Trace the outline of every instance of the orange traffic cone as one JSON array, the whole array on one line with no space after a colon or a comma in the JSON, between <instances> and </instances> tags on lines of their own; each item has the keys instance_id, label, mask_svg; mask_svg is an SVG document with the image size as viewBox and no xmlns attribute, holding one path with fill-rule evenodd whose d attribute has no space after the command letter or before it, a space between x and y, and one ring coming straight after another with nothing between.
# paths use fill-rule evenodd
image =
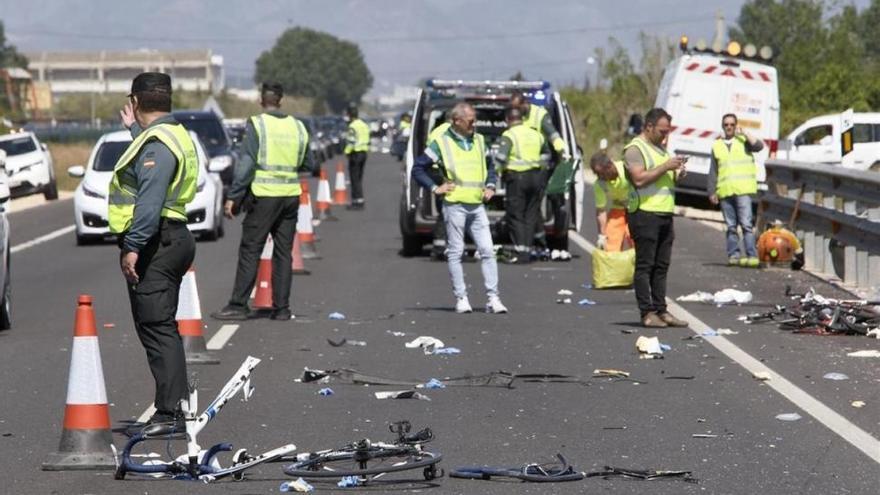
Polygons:
<instances>
[{"instance_id":1,"label":"orange traffic cone","mask_svg":"<svg viewBox=\"0 0 880 495\"><path fill-rule=\"evenodd\" d=\"M201 311L194 266L191 266L183 278L179 292L179 298L176 316L179 333L183 341L187 364L217 364L221 361L212 353L207 350L205 338L202 329Z\"/></svg>"},{"instance_id":2,"label":"orange traffic cone","mask_svg":"<svg viewBox=\"0 0 880 495\"><path fill-rule=\"evenodd\" d=\"M338 161L337 166L334 190L334 196L333 201L335 205L346 205L348 202L348 195L347 193L344 169L344 165L342 161Z\"/></svg>"},{"instance_id":3,"label":"orange traffic cone","mask_svg":"<svg viewBox=\"0 0 880 495\"><path fill-rule=\"evenodd\" d=\"M272 255L274 248L274 243L270 234L267 238L263 251L261 254L253 299L250 306L254 309L273 309L272 294Z\"/></svg>"},{"instance_id":4,"label":"orange traffic cone","mask_svg":"<svg viewBox=\"0 0 880 495\"><path fill-rule=\"evenodd\" d=\"M300 246L300 242L299 237L295 234L292 250L292 274L297 275L309 275L310 271L305 268Z\"/></svg>"},{"instance_id":5,"label":"orange traffic cone","mask_svg":"<svg viewBox=\"0 0 880 495\"><path fill-rule=\"evenodd\" d=\"M313 227L312 216L308 187L304 180L303 183L303 190L300 199L297 221L297 231L296 236L300 243L301 254L304 259L320 259L315 244L316 240Z\"/></svg>"},{"instance_id":6,"label":"orange traffic cone","mask_svg":"<svg viewBox=\"0 0 880 495\"><path fill-rule=\"evenodd\" d=\"M337 221L338 219L332 215L330 209L332 200L329 182L326 173L322 168L320 172L320 176L316 201L318 212L318 220L323 221Z\"/></svg>"},{"instance_id":7,"label":"orange traffic cone","mask_svg":"<svg viewBox=\"0 0 880 495\"><path fill-rule=\"evenodd\" d=\"M115 469L115 463L110 426L109 410L91 295L79 295L77 307L63 427L58 453L51 453L41 469L49 471Z\"/></svg>"}]
</instances>

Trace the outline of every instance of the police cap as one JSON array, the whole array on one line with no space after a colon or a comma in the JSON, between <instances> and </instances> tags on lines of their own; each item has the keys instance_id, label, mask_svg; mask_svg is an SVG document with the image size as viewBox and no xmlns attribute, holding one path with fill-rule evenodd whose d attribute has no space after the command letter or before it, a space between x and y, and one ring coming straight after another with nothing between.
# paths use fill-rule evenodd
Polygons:
<instances>
[{"instance_id":1,"label":"police cap","mask_svg":"<svg viewBox=\"0 0 880 495\"><path fill-rule=\"evenodd\" d=\"M132 80L131 91L129 95L141 92L153 92L171 94L172 90L171 78L168 74L157 72L145 72L138 75Z\"/></svg>"},{"instance_id":2,"label":"police cap","mask_svg":"<svg viewBox=\"0 0 880 495\"><path fill-rule=\"evenodd\" d=\"M273 93L279 97L283 97L283 87L280 83L272 81L267 81L262 83L261 92L264 93Z\"/></svg>"}]
</instances>

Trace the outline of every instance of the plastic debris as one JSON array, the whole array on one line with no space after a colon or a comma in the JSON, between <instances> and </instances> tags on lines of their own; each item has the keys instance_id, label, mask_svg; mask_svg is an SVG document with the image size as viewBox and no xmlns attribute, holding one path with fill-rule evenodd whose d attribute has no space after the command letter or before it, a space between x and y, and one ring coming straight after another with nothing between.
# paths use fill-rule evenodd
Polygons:
<instances>
[{"instance_id":1,"label":"plastic debris","mask_svg":"<svg viewBox=\"0 0 880 495\"><path fill-rule=\"evenodd\" d=\"M836 381L848 380L849 378L846 374L835 372L830 372L823 375L824 379Z\"/></svg>"},{"instance_id":2,"label":"plastic debris","mask_svg":"<svg viewBox=\"0 0 880 495\"><path fill-rule=\"evenodd\" d=\"M461 350L457 348L453 347L440 347L442 348L437 348L433 350L432 354L437 355L453 355L460 354Z\"/></svg>"},{"instance_id":3,"label":"plastic debris","mask_svg":"<svg viewBox=\"0 0 880 495\"><path fill-rule=\"evenodd\" d=\"M866 336L870 337L868 338L874 337L872 338L880 339L880 328L876 328L871 330L867 332Z\"/></svg>"},{"instance_id":4,"label":"plastic debris","mask_svg":"<svg viewBox=\"0 0 880 495\"><path fill-rule=\"evenodd\" d=\"M425 354L432 354L436 349L444 347L444 343L439 339L429 336L420 336L415 339L405 344L405 347L411 349L422 348Z\"/></svg>"},{"instance_id":5,"label":"plastic debris","mask_svg":"<svg viewBox=\"0 0 880 495\"><path fill-rule=\"evenodd\" d=\"M556 303L559 304L571 304L572 300L571 298L558 298L560 299L556 299Z\"/></svg>"},{"instance_id":6,"label":"plastic debris","mask_svg":"<svg viewBox=\"0 0 880 495\"><path fill-rule=\"evenodd\" d=\"M429 381L424 384L424 388L429 389L442 389L446 388L446 385L441 381L435 378L431 378Z\"/></svg>"},{"instance_id":7,"label":"plastic debris","mask_svg":"<svg viewBox=\"0 0 880 495\"><path fill-rule=\"evenodd\" d=\"M314 487L307 482L302 478L298 478L297 480L290 482L285 482L280 485L279 490L281 492L310 492L314 490Z\"/></svg>"},{"instance_id":8,"label":"plastic debris","mask_svg":"<svg viewBox=\"0 0 880 495\"><path fill-rule=\"evenodd\" d=\"M687 295L678 296L675 300L682 302L713 302L713 294L703 291L696 291L692 293Z\"/></svg>"},{"instance_id":9,"label":"plastic debris","mask_svg":"<svg viewBox=\"0 0 880 495\"><path fill-rule=\"evenodd\" d=\"M337 312L333 312L328 315L328 319L335 320L345 320L346 318L344 314Z\"/></svg>"},{"instance_id":10,"label":"plastic debris","mask_svg":"<svg viewBox=\"0 0 880 495\"><path fill-rule=\"evenodd\" d=\"M717 335L736 335L740 332L732 331L731 329L725 328L720 328L716 330Z\"/></svg>"},{"instance_id":11,"label":"plastic debris","mask_svg":"<svg viewBox=\"0 0 880 495\"><path fill-rule=\"evenodd\" d=\"M573 292L570 290L564 289L562 289L557 292L557 295L564 296L569 296L573 295Z\"/></svg>"},{"instance_id":12,"label":"plastic debris","mask_svg":"<svg viewBox=\"0 0 880 495\"><path fill-rule=\"evenodd\" d=\"M803 418L797 413L782 413L784 414L779 414L774 417L778 420L785 421L797 421Z\"/></svg>"},{"instance_id":13,"label":"plastic debris","mask_svg":"<svg viewBox=\"0 0 880 495\"><path fill-rule=\"evenodd\" d=\"M669 345L661 343L660 346L660 347L663 352L670 351L672 350L672 347Z\"/></svg>"},{"instance_id":14,"label":"plastic debris","mask_svg":"<svg viewBox=\"0 0 880 495\"><path fill-rule=\"evenodd\" d=\"M593 285L589 283L584 283L586 284L581 284L581 287L589 290L593 288Z\"/></svg>"},{"instance_id":15,"label":"plastic debris","mask_svg":"<svg viewBox=\"0 0 880 495\"><path fill-rule=\"evenodd\" d=\"M387 330L389 331L385 331L395 337L402 337L406 335L406 333L404 332L397 331L393 331Z\"/></svg>"},{"instance_id":16,"label":"plastic debris","mask_svg":"<svg viewBox=\"0 0 880 495\"><path fill-rule=\"evenodd\" d=\"M375 392L374 394L376 398L381 400L388 399L415 399L428 401L432 400L429 397L413 390L407 390L403 391L389 391Z\"/></svg>"},{"instance_id":17,"label":"plastic debris","mask_svg":"<svg viewBox=\"0 0 880 495\"><path fill-rule=\"evenodd\" d=\"M593 377L626 378L630 376L630 373L625 371L613 369L594 369L593 373Z\"/></svg>"},{"instance_id":18,"label":"plastic debris","mask_svg":"<svg viewBox=\"0 0 880 495\"><path fill-rule=\"evenodd\" d=\"M663 350L657 337L650 337L640 336L636 342L636 347L641 354L640 359L662 359Z\"/></svg>"},{"instance_id":19,"label":"plastic debris","mask_svg":"<svg viewBox=\"0 0 880 495\"><path fill-rule=\"evenodd\" d=\"M590 305L594 305L597 303L596 302L586 298L579 300L578 303L579 305L584 306Z\"/></svg>"},{"instance_id":20,"label":"plastic debris","mask_svg":"<svg viewBox=\"0 0 880 495\"><path fill-rule=\"evenodd\" d=\"M713 434L692 434L692 438L717 438L718 436L719 435Z\"/></svg>"},{"instance_id":21,"label":"plastic debris","mask_svg":"<svg viewBox=\"0 0 880 495\"><path fill-rule=\"evenodd\" d=\"M741 291L734 289L724 289L713 294L703 291L697 291L690 294L677 297L676 300L683 302L698 302L718 304L720 305L733 303L740 304L752 302L753 296L750 291Z\"/></svg>"},{"instance_id":22,"label":"plastic debris","mask_svg":"<svg viewBox=\"0 0 880 495\"><path fill-rule=\"evenodd\" d=\"M318 391L318 395L325 396L329 396L334 395L334 391L330 388L323 388Z\"/></svg>"},{"instance_id":23,"label":"plastic debris","mask_svg":"<svg viewBox=\"0 0 880 495\"><path fill-rule=\"evenodd\" d=\"M356 476L344 476L337 484L338 487L345 488L358 486L360 483L360 479Z\"/></svg>"},{"instance_id":24,"label":"plastic debris","mask_svg":"<svg viewBox=\"0 0 880 495\"><path fill-rule=\"evenodd\" d=\"M336 347L340 347L345 345L354 346L365 346L368 344L364 341L352 340L346 339L348 338L343 338L339 340L335 340L328 338L327 341L331 346Z\"/></svg>"},{"instance_id":25,"label":"plastic debris","mask_svg":"<svg viewBox=\"0 0 880 495\"><path fill-rule=\"evenodd\" d=\"M116 324L114 323L104 323L103 325L103 329L104 328L110 329L115 328Z\"/></svg>"},{"instance_id":26,"label":"plastic debris","mask_svg":"<svg viewBox=\"0 0 880 495\"><path fill-rule=\"evenodd\" d=\"M757 380L762 381L766 381L771 379L771 376L769 372L765 371L759 371L753 373L753 377Z\"/></svg>"},{"instance_id":27,"label":"plastic debris","mask_svg":"<svg viewBox=\"0 0 880 495\"><path fill-rule=\"evenodd\" d=\"M856 400L851 403L851 406L855 408L861 408L865 406L866 405L865 401L860 400Z\"/></svg>"},{"instance_id":28,"label":"plastic debris","mask_svg":"<svg viewBox=\"0 0 880 495\"><path fill-rule=\"evenodd\" d=\"M880 350L861 350L859 351L851 352L846 355L852 357L880 357Z\"/></svg>"}]
</instances>

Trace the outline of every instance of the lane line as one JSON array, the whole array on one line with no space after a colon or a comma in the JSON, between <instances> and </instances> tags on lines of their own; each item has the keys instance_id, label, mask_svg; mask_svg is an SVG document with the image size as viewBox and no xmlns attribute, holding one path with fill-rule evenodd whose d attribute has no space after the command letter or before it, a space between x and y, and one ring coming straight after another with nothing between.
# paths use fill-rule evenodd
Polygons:
<instances>
[{"instance_id":1,"label":"lane line","mask_svg":"<svg viewBox=\"0 0 880 495\"><path fill-rule=\"evenodd\" d=\"M137 419L136 421L139 423L145 423L156 411L155 406L151 404Z\"/></svg>"},{"instance_id":2,"label":"lane line","mask_svg":"<svg viewBox=\"0 0 880 495\"><path fill-rule=\"evenodd\" d=\"M772 379L761 382L770 387L865 454L880 465L880 441L829 407L752 356L723 336L712 336L703 339L751 373L768 372ZM671 299L667 297L667 303L671 313L677 317L688 321L691 330L698 335L712 328ZM596 247L578 233L570 231L568 237L589 254L593 253Z\"/></svg>"},{"instance_id":3,"label":"lane line","mask_svg":"<svg viewBox=\"0 0 880 495\"><path fill-rule=\"evenodd\" d=\"M26 242L15 245L10 248L10 253L16 253L46 242L74 231L76 227L74 223L65 227L56 230Z\"/></svg>"},{"instance_id":4,"label":"lane line","mask_svg":"<svg viewBox=\"0 0 880 495\"><path fill-rule=\"evenodd\" d=\"M206 346L208 350L217 350L222 349L238 329L240 325L234 324L227 324L221 326L219 330L215 333L207 343Z\"/></svg>"}]
</instances>

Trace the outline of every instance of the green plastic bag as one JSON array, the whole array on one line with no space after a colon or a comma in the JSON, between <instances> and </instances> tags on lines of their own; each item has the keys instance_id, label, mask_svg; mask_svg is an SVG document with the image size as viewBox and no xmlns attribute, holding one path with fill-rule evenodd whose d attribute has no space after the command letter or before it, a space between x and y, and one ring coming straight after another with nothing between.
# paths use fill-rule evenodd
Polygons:
<instances>
[{"instance_id":1,"label":"green plastic bag","mask_svg":"<svg viewBox=\"0 0 880 495\"><path fill-rule=\"evenodd\" d=\"M575 172L573 160L567 160L559 163L555 168L550 176L546 190L546 195L561 195L567 192L574 178L574 172Z\"/></svg>"},{"instance_id":2,"label":"green plastic bag","mask_svg":"<svg viewBox=\"0 0 880 495\"><path fill-rule=\"evenodd\" d=\"M635 264L635 249L631 249L615 252L610 252L596 248L592 254L592 271L593 287L597 289L617 287L627 287L632 285L634 276Z\"/></svg>"}]
</instances>

